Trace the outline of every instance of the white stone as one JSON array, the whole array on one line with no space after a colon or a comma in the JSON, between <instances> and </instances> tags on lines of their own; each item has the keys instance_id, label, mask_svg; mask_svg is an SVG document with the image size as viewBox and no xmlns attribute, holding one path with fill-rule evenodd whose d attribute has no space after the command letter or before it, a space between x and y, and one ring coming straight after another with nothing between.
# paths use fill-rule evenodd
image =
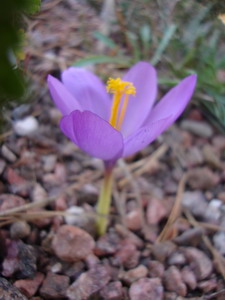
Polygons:
<instances>
[{"instance_id":1,"label":"white stone","mask_svg":"<svg viewBox=\"0 0 225 300\"><path fill-rule=\"evenodd\" d=\"M223 255L225 255L225 232L220 232L216 233L213 237L213 240L215 248Z\"/></svg>"},{"instance_id":2,"label":"white stone","mask_svg":"<svg viewBox=\"0 0 225 300\"><path fill-rule=\"evenodd\" d=\"M14 128L15 133L21 136L28 136L34 133L38 128L38 122L36 118L32 116L28 116L21 120L15 121L13 126Z\"/></svg>"},{"instance_id":3,"label":"white stone","mask_svg":"<svg viewBox=\"0 0 225 300\"><path fill-rule=\"evenodd\" d=\"M212 199L209 203L204 217L206 221L213 222L213 223L215 222L217 223L221 217L222 213L221 209L222 207L222 201L218 199Z\"/></svg>"},{"instance_id":4,"label":"white stone","mask_svg":"<svg viewBox=\"0 0 225 300\"><path fill-rule=\"evenodd\" d=\"M66 224L71 225L76 225L78 226L84 223L84 218L85 218L84 214L85 212L83 208L76 206L71 206L70 208L66 210L66 214L67 213L69 214L64 217Z\"/></svg>"}]
</instances>

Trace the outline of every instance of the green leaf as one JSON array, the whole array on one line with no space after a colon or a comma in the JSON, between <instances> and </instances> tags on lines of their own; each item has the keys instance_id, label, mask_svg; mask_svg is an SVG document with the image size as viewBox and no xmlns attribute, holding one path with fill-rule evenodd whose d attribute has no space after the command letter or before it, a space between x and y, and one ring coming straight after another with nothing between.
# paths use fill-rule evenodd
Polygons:
<instances>
[{"instance_id":1,"label":"green leaf","mask_svg":"<svg viewBox=\"0 0 225 300\"><path fill-rule=\"evenodd\" d=\"M101 33L96 31L96 32L93 33L94 37L101 41L102 42L110 48L112 49L116 49L117 47L116 43L111 39L105 35Z\"/></svg>"},{"instance_id":2,"label":"green leaf","mask_svg":"<svg viewBox=\"0 0 225 300\"><path fill-rule=\"evenodd\" d=\"M128 67L130 63L128 59L123 57L106 56L102 55L103 56L89 56L79 60L73 63L73 66L82 67L89 65L92 65L104 63L110 63L119 64L126 67L127 65Z\"/></svg>"},{"instance_id":3,"label":"green leaf","mask_svg":"<svg viewBox=\"0 0 225 300\"><path fill-rule=\"evenodd\" d=\"M26 0L25 3L24 8L24 12L28 14L33 14L37 13L40 9L41 4L41 0Z\"/></svg>"},{"instance_id":4,"label":"green leaf","mask_svg":"<svg viewBox=\"0 0 225 300\"><path fill-rule=\"evenodd\" d=\"M159 61L161 58L162 53L163 53L168 45L176 30L177 26L175 24L171 24L167 29L165 32L161 41L159 44L158 48L156 50L155 55L154 53L152 60L151 58L151 63L154 65L156 65Z\"/></svg>"},{"instance_id":5,"label":"green leaf","mask_svg":"<svg viewBox=\"0 0 225 300\"><path fill-rule=\"evenodd\" d=\"M140 37L143 47L143 51L144 57L147 57L149 48L150 48L151 44L151 29L149 25L147 24L146 24L142 26L140 30Z\"/></svg>"},{"instance_id":6,"label":"green leaf","mask_svg":"<svg viewBox=\"0 0 225 300\"><path fill-rule=\"evenodd\" d=\"M128 32L130 31L126 32L127 37L132 47L134 60L136 62L140 60L141 60L142 52L138 43L138 37L132 32Z\"/></svg>"}]
</instances>

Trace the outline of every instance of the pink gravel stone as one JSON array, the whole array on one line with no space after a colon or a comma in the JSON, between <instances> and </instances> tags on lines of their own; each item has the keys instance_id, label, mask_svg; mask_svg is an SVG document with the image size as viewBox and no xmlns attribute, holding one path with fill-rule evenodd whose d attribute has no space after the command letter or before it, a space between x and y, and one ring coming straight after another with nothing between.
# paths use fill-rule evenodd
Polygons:
<instances>
[{"instance_id":1,"label":"pink gravel stone","mask_svg":"<svg viewBox=\"0 0 225 300\"><path fill-rule=\"evenodd\" d=\"M171 266L165 271L163 280L166 288L168 291L175 292L180 296L186 296L187 292L187 288L184 282L183 281L181 274L178 268L174 266Z\"/></svg>"},{"instance_id":2,"label":"pink gravel stone","mask_svg":"<svg viewBox=\"0 0 225 300\"><path fill-rule=\"evenodd\" d=\"M146 216L148 224L151 225L155 225L159 222L167 215L167 211L161 200L154 198L152 198L149 202L147 208Z\"/></svg>"},{"instance_id":3,"label":"pink gravel stone","mask_svg":"<svg viewBox=\"0 0 225 300\"><path fill-rule=\"evenodd\" d=\"M29 298L33 296L37 291L44 278L44 275L41 273L37 273L34 278L30 279L24 279L18 280L14 282L14 286L15 286L25 295Z\"/></svg>"},{"instance_id":4,"label":"pink gravel stone","mask_svg":"<svg viewBox=\"0 0 225 300\"><path fill-rule=\"evenodd\" d=\"M97 292L101 289L106 286L110 279L110 276L106 267L100 265L96 265L95 267L88 271L81 274L81 276L67 289L67 293L66 294L69 300L85 300L89 299L89 297Z\"/></svg>"},{"instance_id":5,"label":"pink gravel stone","mask_svg":"<svg viewBox=\"0 0 225 300\"><path fill-rule=\"evenodd\" d=\"M205 279L212 273L213 267L212 261L211 261L205 253L197 249L192 247L187 247L189 248L183 248L184 252L185 255L190 265L190 267L194 273L197 279L197 280L201 280Z\"/></svg>"},{"instance_id":6,"label":"pink gravel stone","mask_svg":"<svg viewBox=\"0 0 225 300\"><path fill-rule=\"evenodd\" d=\"M94 249L95 243L92 237L85 231L77 227L69 225L64 225L62 226L61 226L56 234L53 239L52 243L52 247L59 258L66 261L78 261L84 259L90 254L91 254L93 249Z\"/></svg>"},{"instance_id":7,"label":"pink gravel stone","mask_svg":"<svg viewBox=\"0 0 225 300\"><path fill-rule=\"evenodd\" d=\"M105 286L100 292L101 297L105 300L124 300L123 294L123 290L122 285L120 281L114 281L116 282L112 282Z\"/></svg>"},{"instance_id":8,"label":"pink gravel stone","mask_svg":"<svg viewBox=\"0 0 225 300\"><path fill-rule=\"evenodd\" d=\"M162 300L163 298L163 287L161 283L160 279L156 278L151 279L149 278L142 278L132 284L129 290L129 295L131 300Z\"/></svg>"}]
</instances>

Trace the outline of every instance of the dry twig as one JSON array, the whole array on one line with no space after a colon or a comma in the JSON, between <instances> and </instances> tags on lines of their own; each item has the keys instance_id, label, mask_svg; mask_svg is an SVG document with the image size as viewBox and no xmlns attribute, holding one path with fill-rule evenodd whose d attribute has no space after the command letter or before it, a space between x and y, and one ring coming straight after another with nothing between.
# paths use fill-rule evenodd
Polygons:
<instances>
[{"instance_id":1,"label":"dry twig","mask_svg":"<svg viewBox=\"0 0 225 300\"><path fill-rule=\"evenodd\" d=\"M176 197L174 205L172 209L169 217L166 224L163 229L158 238L157 237L157 242L161 242L168 239L168 238L171 234L172 229L173 231L173 226L176 221L179 217L181 212L181 203L183 195L186 182L187 178L187 174L185 173L182 177L179 183Z\"/></svg>"}]
</instances>

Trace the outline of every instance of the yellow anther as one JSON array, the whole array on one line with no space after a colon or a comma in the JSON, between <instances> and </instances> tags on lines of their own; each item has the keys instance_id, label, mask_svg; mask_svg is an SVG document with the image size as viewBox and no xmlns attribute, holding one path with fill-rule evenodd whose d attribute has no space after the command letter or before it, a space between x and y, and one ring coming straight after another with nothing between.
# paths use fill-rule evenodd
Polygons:
<instances>
[{"instance_id":1,"label":"yellow anther","mask_svg":"<svg viewBox=\"0 0 225 300\"><path fill-rule=\"evenodd\" d=\"M110 78L108 79L106 89L107 87L107 92L115 94L114 95L113 102L111 112L110 120L110 124L117 129L120 130L125 114L128 103L129 94L130 95L134 95L136 94L136 90L132 82L123 81L119 78L113 79L114 78ZM124 100L123 106L120 108L120 107L120 103L123 96L123 102ZM120 109L120 113L119 115L119 107Z\"/></svg>"},{"instance_id":2,"label":"yellow anther","mask_svg":"<svg viewBox=\"0 0 225 300\"><path fill-rule=\"evenodd\" d=\"M132 83L131 82L123 81L119 78L113 79L114 78L109 78L107 82L107 92L114 93L114 94L116 93L129 94L135 95L136 91L136 90Z\"/></svg>"}]
</instances>

